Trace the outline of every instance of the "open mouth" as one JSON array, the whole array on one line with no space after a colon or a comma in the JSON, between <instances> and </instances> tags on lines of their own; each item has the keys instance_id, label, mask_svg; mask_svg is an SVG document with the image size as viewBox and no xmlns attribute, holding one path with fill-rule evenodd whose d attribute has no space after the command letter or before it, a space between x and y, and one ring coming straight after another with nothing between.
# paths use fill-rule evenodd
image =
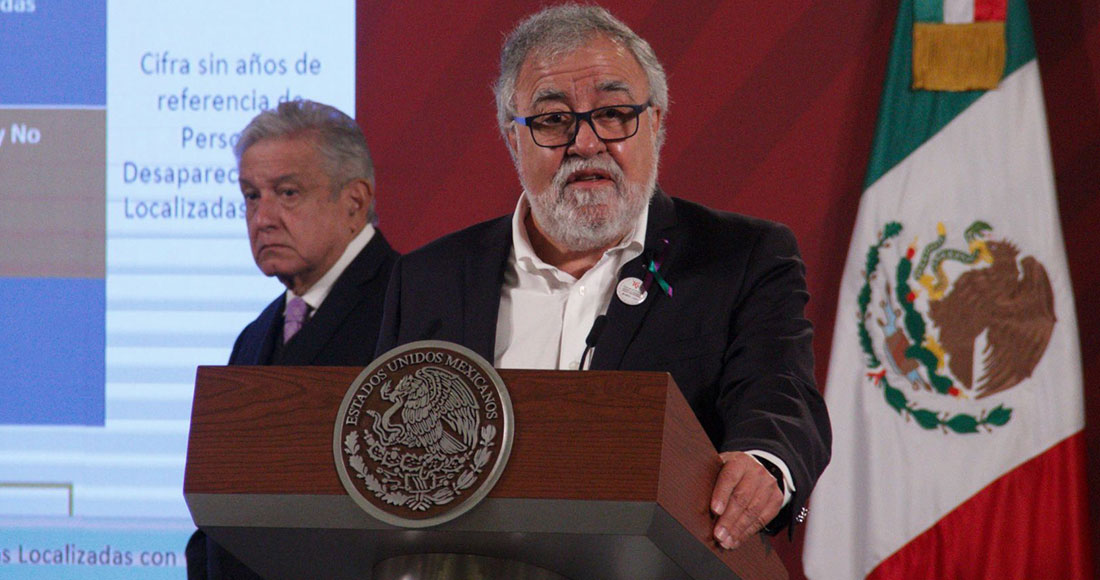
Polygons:
<instances>
[{"instance_id":1,"label":"open mouth","mask_svg":"<svg viewBox=\"0 0 1100 580\"><path fill-rule=\"evenodd\" d=\"M580 170L570 175L566 183L569 184L613 180L609 173L599 170Z\"/></svg>"}]
</instances>

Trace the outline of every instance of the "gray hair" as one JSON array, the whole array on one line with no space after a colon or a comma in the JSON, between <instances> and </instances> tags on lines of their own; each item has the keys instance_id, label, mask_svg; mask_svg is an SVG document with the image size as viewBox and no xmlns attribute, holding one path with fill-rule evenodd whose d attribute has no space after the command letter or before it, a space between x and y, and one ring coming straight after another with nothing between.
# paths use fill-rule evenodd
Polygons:
<instances>
[{"instance_id":1,"label":"gray hair","mask_svg":"<svg viewBox=\"0 0 1100 580\"><path fill-rule=\"evenodd\" d=\"M532 15L520 23L506 38L501 52L500 75L494 86L499 130L506 137L516 115L515 92L516 80L523 65L532 55L553 57L573 52L595 36L603 36L629 50L646 74L652 104L663 111L657 137L657 147L664 142L664 120L669 107L667 77L650 44L602 7L573 4L565 4L546 8Z\"/></svg>"},{"instance_id":2,"label":"gray hair","mask_svg":"<svg viewBox=\"0 0 1100 580\"><path fill-rule=\"evenodd\" d=\"M325 164L324 169L333 187L333 195L338 194L342 186L355 179L363 179L374 185L374 167L363 132L353 119L336 108L326 104L304 99L281 102L276 108L265 110L252 119L242 131L234 149L238 167L245 151L258 142L273 139L312 137L316 144L316 149ZM368 222L377 224L373 199L368 212Z\"/></svg>"}]
</instances>

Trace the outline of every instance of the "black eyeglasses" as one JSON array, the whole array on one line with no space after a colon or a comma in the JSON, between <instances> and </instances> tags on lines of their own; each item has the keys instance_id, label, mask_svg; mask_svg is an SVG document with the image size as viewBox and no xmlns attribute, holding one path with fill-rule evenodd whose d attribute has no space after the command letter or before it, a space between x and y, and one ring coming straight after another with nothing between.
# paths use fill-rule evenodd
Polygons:
<instances>
[{"instance_id":1,"label":"black eyeglasses","mask_svg":"<svg viewBox=\"0 0 1100 580\"><path fill-rule=\"evenodd\" d=\"M541 147L553 148L572 145L579 131L580 120L588 123L598 138L604 141L618 141L628 139L637 133L639 126L639 115L652 105L650 101L639 105L628 104L602 107L584 112L560 111L524 117L514 117L514 121L529 128L534 142Z\"/></svg>"}]
</instances>

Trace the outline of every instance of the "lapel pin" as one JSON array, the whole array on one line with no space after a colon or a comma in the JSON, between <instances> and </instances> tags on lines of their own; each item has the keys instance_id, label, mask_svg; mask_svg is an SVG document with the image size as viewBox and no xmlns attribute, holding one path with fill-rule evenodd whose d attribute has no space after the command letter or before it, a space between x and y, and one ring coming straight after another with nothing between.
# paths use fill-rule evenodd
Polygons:
<instances>
[{"instance_id":1,"label":"lapel pin","mask_svg":"<svg viewBox=\"0 0 1100 580\"><path fill-rule=\"evenodd\" d=\"M647 291L643 287L643 282L639 278L633 277L628 277L621 280L617 286L616 290L616 294L621 301L627 305L634 306L643 303L647 296Z\"/></svg>"},{"instance_id":2,"label":"lapel pin","mask_svg":"<svg viewBox=\"0 0 1100 580\"><path fill-rule=\"evenodd\" d=\"M652 283L656 281L663 292L672 298L673 294L673 289L663 277L659 271L661 265L664 260L670 241L666 238L661 240L661 247L655 258L650 259L644 268L647 270L646 278L641 287L643 295L647 292Z\"/></svg>"}]
</instances>

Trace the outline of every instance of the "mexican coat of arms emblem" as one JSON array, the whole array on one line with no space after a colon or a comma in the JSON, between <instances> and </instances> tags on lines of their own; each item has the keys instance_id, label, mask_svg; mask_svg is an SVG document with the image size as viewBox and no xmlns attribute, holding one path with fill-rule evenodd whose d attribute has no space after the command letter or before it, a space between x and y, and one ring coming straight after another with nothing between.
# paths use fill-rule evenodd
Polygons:
<instances>
[{"instance_id":1,"label":"mexican coat of arms emblem","mask_svg":"<svg viewBox=\"0 0 1100 580\"><path fill-rule=\"evenodd\" d=\"M992 239L992 225L978 219L956 234L955 245L944 223L938 225L935 239L923 246L915 240L901 252L890 252L899 259L887 264L884 249L897 247L905 226L897 220L887 223L867 250L858 299L858 331L869 384L881 389L886 405L922 428L960 434L990 432L1011 422L1013 411L1001 396L1030 377L1046 350L1056 322L1053 291L1044 265L1006 239Z\"/></svg>"},{"instance_id":2,"label":"mexican coat of arms emblem","mask_svg":"<svg viewBox=\"0 0 1100 580\"><path fill-rule=\"evenodd\" d=\"M360 374L347 391L337 417L334 435L334 452L337 470L346 490L360 507L381 521L404 527L423 527L440 524L466 512L486 496L499 477L510 453L514 421L510 398L498 374L482 357L460 345L438 341L419 341L393 349L378 358Z\"/></svg>"}]
</instances>

